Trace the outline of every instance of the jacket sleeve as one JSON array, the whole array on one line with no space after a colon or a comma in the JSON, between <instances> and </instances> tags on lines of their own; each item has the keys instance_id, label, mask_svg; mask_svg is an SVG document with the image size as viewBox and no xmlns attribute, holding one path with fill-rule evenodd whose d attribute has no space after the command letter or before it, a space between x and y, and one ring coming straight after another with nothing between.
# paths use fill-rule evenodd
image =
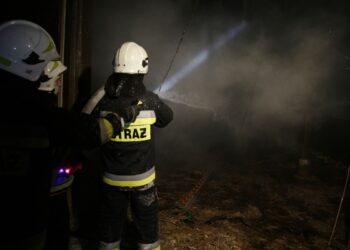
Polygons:
<instances>
[{"instance_id":1,"label":"jacket sleeve","mask_svg":"<svg viewBox=\"0 0 350 250\"><path fill-rule=\"evenodd\" d=\"M151 107L150 108L154 110L156 115L156 121L155 126L160 127L164 127L170 123L173 119L173 113L172 109L159 98L159 96L151 92L148 95L149 97L146 102L146 106L150 105Z\"/></svg>"},{"instance_id":2,"label":"jacket sleeve","mask_svg":"<svg viewBox=\"0 0 350 250\"><path fill-rule=\"evenodd\" d=\"M66 146L73 147L79 149L89 149L100 146L104 142L104 138L107 134L105 126L106 122L96 118L90 115L78 112L70 112L63 109L58 108L50 112L47 117L48 127L49 127L51 140L56 146Z\"/></svg>"}]
</instances>

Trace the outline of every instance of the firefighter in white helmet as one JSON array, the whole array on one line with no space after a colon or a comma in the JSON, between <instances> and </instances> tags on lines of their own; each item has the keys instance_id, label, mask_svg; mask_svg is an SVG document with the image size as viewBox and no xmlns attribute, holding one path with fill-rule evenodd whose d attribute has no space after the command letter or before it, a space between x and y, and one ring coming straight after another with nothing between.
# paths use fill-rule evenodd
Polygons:
<instances>
[{"instance_id":1,"label":"firefighter in white helmet","mask_svg":"<svg viewBox=\"0 0 350 250\"><path fill-rule=\"evenodd\" d=\"M84 148L97 147L108 140L111 136L118 134L121 129L125 119L136 112L134 108L128 108L118 114L110 111L106 117L97 119L86 114L72 113L56 106L56 95L59 90L60 76L67 69L59 60L60 56L49 33L40 26L27 20L12 20L0 24L0 110L2 117L0 124L0 187L1 207L0 224L1 234L0 249L31 249L39 250L44 249L51 177L51 172L54 165L53 154L57 148L71 147L78 148Z\"/></svg>"},{"instance_id":2,"label":"firefighter in white helmet","mask_svg":"<svg viewBox=\"0 0 350 250\"><path fill-rule=\"evenodd\" d=\"M125 124L124 129L101 148L103 165L100 219L100 250L115 250L120 249L123 224L127 218L127 212L129 204L138 233L137 243L140 250L150 250L160 249L158 217L158 199L155 182L155 162L154 133L153 127L165 127L173 118L173 112L156 94L147 90L143 82L144 75L147 74L149 61L148 56L144 48L134 42L124 42L116 52L114 63L114 73L109 77L105 86L106 94L100 101L93 112L97 117L106 110L112 110L116 112L124 107L137 104L140 111L138 116L130 122Z\"/></svg>"}]
</instances>

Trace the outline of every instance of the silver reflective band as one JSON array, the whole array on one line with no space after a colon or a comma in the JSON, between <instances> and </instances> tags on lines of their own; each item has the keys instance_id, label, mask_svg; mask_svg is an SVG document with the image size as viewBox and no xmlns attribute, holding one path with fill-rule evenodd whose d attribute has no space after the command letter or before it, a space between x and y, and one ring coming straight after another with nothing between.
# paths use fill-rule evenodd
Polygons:
<instances>
[{"instance_id":1,"label":"silver reflective band","mask_svg":"<svg viewBox=\"0 0 350 250\"><path fill-rule=\"evenodd\" d=\"M64 183L57 185L51 186L50 193L54 193L62 190L69 187L73 182L74 177L72 174Z\"/></svg>"},{"instance_id":2,"label":"silver reflective band","mask_svg":"<svg viewBox=\"0 0 350 250\"><path fill-rule=\"evenodd\" d=\"M156 116L154 111L152 110L143 110L138 114L137 118L155 118Z\"/></svg>"},{"instance_id":3,"label":"silver reflective band","mask_svg":"<svg viewBox=\"0 0 350 250\"><path fill-rule=\"evenodd\" d=\"M146 124L150 125L155 123L156 121L156 115L154 111L152 110L143 110L142 109L136 118L135 122L129 123L125 126L128 127L128 125L135 125L133 126L142 125L146 125Z\"/></svg>"},{"instance_id":4,"label":"silver reflective band","mask_svg":"<svg viewBox=\"0 0 350 250\"><path fill-rule=\"evenodd\" d=\"M112 242L109 243L100 241L99 244L99 250L120 250L120 241Z\"/></svg>"},{"instance_id":5,"label":"silver reflective band","mask_svg":"<svg viewBox=\"0 0 350 250\"><path fill-rule=\"evenodd\" d=\"M110 185L114 186L123 187L139 187L144 186L154 181L155 179L155 167L153 166L152 168L145 172L141 174L135 175L117 175L106 172L104 173L103 178L103 182Z\"/></svg>"},{"instance_id":6,"label":"silver reflective band","mask_svg":"<svg viewBox=\"0 0 350 250\"><path fill-rule=\"evenodd\" d=\"M155 172L155 167L153 166L152 168L145 172L141 174L135 175L117 175L106 172L105 171L104 176L112 180L127 181L133 181L142 180L148 177Z\"/></svg>"},{"instance_id":7,"label":"silver reflective band","mask_svg":"<svg viewBox=\"0 0 350 250\"><path fill-rule=\"evenodd\" d=\"M160 250L160 245L159 241L156 241L156 242L148 244L140 243L138 244L139 250Z\"/></svg>"}]
</instances>

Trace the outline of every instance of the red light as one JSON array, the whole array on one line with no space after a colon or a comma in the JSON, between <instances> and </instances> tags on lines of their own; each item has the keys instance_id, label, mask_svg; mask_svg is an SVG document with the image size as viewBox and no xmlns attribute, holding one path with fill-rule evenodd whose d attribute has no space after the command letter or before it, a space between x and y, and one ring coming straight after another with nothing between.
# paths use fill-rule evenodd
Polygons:
<instances>
[{"instance_id":1,"label":"red light","mask_svg":"<svg viewBox=\"0 0 350 250\"><path fill-rule=\"evenodd\" d=\"M70 174L71 170L71 168L65 168L65 172L66 174Z\"/></svg>"}]
</instances>

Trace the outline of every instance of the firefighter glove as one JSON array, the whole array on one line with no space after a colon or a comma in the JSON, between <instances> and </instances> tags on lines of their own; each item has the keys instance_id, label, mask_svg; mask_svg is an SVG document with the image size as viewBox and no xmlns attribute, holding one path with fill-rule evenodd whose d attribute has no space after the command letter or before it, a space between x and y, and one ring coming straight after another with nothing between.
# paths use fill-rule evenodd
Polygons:
<instances>
[{"instance_id":1,"label":"firefighter glove","mask_svg":"<svg viewBox=\"0 0 350 250\"><path fill-rule=\"evenodd\" d=\"M108 121L112 126L113 130L112 135L114 137L121 131L124 126L124 122L118 114L113 112L108 112L104 111L107 113L100 116L102 117Z\"/></svg>"},{"instance_id":2,"label":"firefighter glove","mask_svg":"<svg viewBox=\"0 0 350 250\"><path fill-rule=\"evenodd\" d=\"M119 111L118 114L123 118L125 123L129 123L134 122L139 113L140 113L141 107L140 105L131 105L133 106L129 106Z\"/></svg>"}]
</instances>

